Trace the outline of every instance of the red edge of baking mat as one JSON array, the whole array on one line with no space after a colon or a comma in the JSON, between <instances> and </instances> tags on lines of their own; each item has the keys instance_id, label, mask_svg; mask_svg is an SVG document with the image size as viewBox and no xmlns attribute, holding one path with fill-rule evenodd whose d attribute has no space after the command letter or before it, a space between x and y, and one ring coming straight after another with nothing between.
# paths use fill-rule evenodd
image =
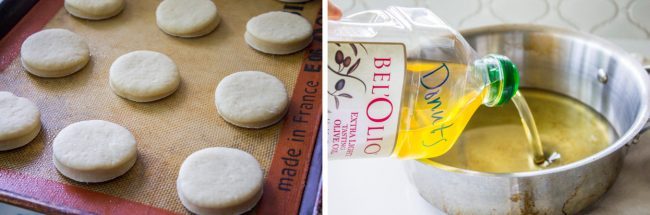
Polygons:
<instances>
[{"instance_id":1,"label":"red edge of baking mat","mask_svg":"<svg viewBox=\"0 0 650 215\"><path fill-rule=\"evenodd\" d=\"M298 214L314 147L321 116L321 106L322 16L320 11L314 27L314 40L308 48L303 61L287 116L282 128L270 170L264 186L264 196L256 208L256 212L260 214ZM70 185L31 176L7 169L0 169L0 201L50 214L85 214L89 213L112 214L172 214L172 212L139 203ZM0 71L4 71L18 55L20 46L28 36L42 29L63 5L63 0L48 0L38 2L5 37L0 40Z\"/></svg>"},{"instance_id":2,"label":"red edge of baking mat","mask_svg":"<svg viewBox=\"0 0 650 215\"><path fill-rule=\"evenodd\" d=\"M89 214L93 213L102 214L173 214L172 212L131 201L74 186L60 183L53 181L35 177L20 173L12 170L0 169L0 200L9 203L48 214Z\"/></svg>"},{"instance_id":3,"label":"red edge of baking mat","mask_svg":"<svg viewBox=\"0 0 650 215\"><path fill-rule=\"evenodd\" d=\"M298 214L315 145L321 119L322 87L322 9L315 20L313 40L305 53L299 76L296 83L287 116L282 126L279 138L269 171L264 185L262 198L255 209L258 214Z\"/></svg>"}]
</instances>

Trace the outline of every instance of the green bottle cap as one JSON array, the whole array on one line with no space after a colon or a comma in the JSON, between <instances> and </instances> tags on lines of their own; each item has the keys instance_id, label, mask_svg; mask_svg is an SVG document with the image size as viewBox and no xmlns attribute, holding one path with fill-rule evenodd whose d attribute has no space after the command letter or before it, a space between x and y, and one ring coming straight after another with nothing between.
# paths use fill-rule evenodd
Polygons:
<instances>
[{"instance_id":1,"label":"green bottle cap","mask_svg":"<svg viewBox=\"0 0 650 215\"><path fill-rule=\"evenodd\" d=\"M490 97L495 98L489 106L497 106L502 105L508 102L516 93L518 89L519 83L519 72L515 64L508 58L501 55L491 54L485 57L489 59L495 60L499 64L488 64L488 68L487 68L489 80L492 86L490 92Z\"/></svg>"}]
</instances>

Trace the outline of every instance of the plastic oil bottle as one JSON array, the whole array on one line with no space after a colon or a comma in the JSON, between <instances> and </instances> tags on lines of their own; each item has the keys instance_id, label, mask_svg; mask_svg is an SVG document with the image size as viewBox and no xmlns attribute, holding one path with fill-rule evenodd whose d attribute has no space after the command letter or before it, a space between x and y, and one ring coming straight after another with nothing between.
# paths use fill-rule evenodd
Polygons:
<instances>
[{"instance_id":1,"label":"plastic oil bottle","mask_svg":"<svg viewBox=\"0 0 650 215\"><path fill-rule=\"evenodd\" d=\"M515 65L506 57L497 55L478 56L457 31L453 30L429 10L421 8L390 7L385 10L366 11L344 17L341 21L329 21L328 59L328 114L328 152L330 159L337 159L392 156L404 159L430 158L442 155L451 148L478 107L482 105L492 107L507 103L517 92L520 75Z\"/></svg>"}]
</instances>

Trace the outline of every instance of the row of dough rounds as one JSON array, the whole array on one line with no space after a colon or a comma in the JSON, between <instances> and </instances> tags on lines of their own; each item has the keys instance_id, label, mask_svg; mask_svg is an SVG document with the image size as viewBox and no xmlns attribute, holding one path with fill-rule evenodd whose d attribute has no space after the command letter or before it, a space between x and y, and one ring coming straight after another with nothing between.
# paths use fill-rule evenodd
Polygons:
<instances>
[{"instance_id":1,"label":"row of dough rounds","mask_svg":"<svg viewBox=\"0 0 650 215\"><path fill-rule=\"evenodd\" d=\"M32 74L41 77L52 78L68 76L82 69L90 60L90 53L89 48L82 38L74 33L64 29L48 29L32 35L21 46L21 58L23 66ZM261 52L273 54L290 54L301 50L310 44L313 32L308 21L299 15L285 12L270 12L251 18L246 25L245 41L253 48ZM216 12L216 7L210 0L193 0L189 1L177 0L166 0L159 4L157 12L157 23L161 29L171 35L182 37L202 36L212 31L220 19ZM65 0L66 9L72 14L79 17L88 17L92 14L105 14L96 11L102 11L104 7L116 8L120 9L124 7L124 3L99 4L103 2L122 2L117 0L90 1L72 0ZM211 11L215 13L212 15L202 15ZM79 11L87 11L83 15L79 15ZM202 26L208 26L209 30L205 30Z\"/></svg>"},{"instance_id":2,"label":"row of dough rounds","mask_svg":"<svg viewBox=\"0 0 650 215\"><path fill-rule=\"evenodd\" d=\"M253 156L246 152L237 149L218 147L213 147L200 150L189 155L181 166L177 180L177 192L182 203L191 211L197 214L240 214L252 209L262 196L263 173L259 163ZM93 183L109 181L122 175L132 168L137 159L136 139L129 130L117 124L101 120L90 120L73 123L61 130L53 141L53 161L56 168L62 175L79 182ZM0 151L9 150L24 146L35 138L41 129L40 118L40 113L36 105L27 99L16 96L8 92L0 91Z\"/></svg>"},{"instance_id":3,"label":"row of dough rounds","mask_svg":"<svg viewBox=\"0 0 650 215\"><path fill-rule=\"evenodd\" d=\"M263 173L258 162L252 155L237 149L215 147L200 150L188 156L181 166L177 182L177 191L183 205L194 214L241 214L253 208L262 196ZM137 157L136 140L129 130L117 124L101 120L89 120L71 124L60 131L53 142L53 163L62 175L79 182L95 183L108 181L126 173L135 164ZM218 84L215 94L215 102L218 112L224 120L234 125L247 128L262 128L275 124L283 118L288 108L288 96L284 84L274 76L259 71L245 71L228 75ZM161 53L143 50L127 53L117 58L109 69L109 86L116 95L137 102L150 102L164 98L174 93L180 84L180 76L176 65L170 57ZM21 48L21 61L24 68L33 75L46 78L64 77L80 70L90 61L90 48L79 35L64 29L47 29L34 34L26 39ZM251 18L246 26L245 40L249 46L261 52L272 54L290 54L301 50L311 43L312 28L308 21L299 15L283 12L270 12ZM208 0L163 0L156 9L156 21L159 28L169 35L180 37L199 37L210 33L218 26L221 19L213 2ZM36 105L27 99L16 96L8 92L0 92L0 151L15 149L31 142L41 130L40 113ZM118 15L125 7L124 0L66 0L64 6L71 15L88 20L102 20ZM285 2L304 2L304 0L285 0Z\"/></svg>"},{"instance_id":4,"label":"row of dough rounds","mask_svg":"<svg viewBox=\"0 0 650 215\"><path fill-rule=\"evenodd\" d=\"M295 14L284 12L270 12L251 18L246 26L245 41L253 48L261 52L272 54L290 54L301 50L310 44L313 32L310 23L304 18ZM164 0L158 6L156 12L156 23L161 30L169 35L186 38L201 37L215 30L221 21L217 6L211 0ZM71 15L84 19L93 20L103 20L117 15L125 8L124 0L100 0L96 1L82 0L66 0L64 6ZM287 2L304 2L307 0L283 0Z\"/></svg>"}]
</instances>

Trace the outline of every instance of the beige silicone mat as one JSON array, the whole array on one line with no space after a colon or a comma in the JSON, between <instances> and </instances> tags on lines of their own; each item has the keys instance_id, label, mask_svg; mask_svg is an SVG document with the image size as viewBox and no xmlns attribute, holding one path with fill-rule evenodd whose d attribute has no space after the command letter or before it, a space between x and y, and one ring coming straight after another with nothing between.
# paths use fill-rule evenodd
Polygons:
<instances>
[{"instance_id":1,"label":"beige silicone mat","mask_svg":"<svg viewBox=\"0 0 650 215\"><path fill-rule=\"evenodd\" d=\"M89 21L73 18L62 8L45 28L63 28L68 29L84 37L91 49L92 59L83 70L71 76L55 79L38 78L25 72L17 58L5 71L0 72L0 89L34 101L39 107L42 114L43 129L37 138L27 146L7 152L0 152L0 168L8 168L39 177L73 185L177 212L186 212L176 195L175 182L180 165L186 156L199 149L218 146L239 148L252 154L258 159L264 169L268 171L279 133L281 123L261 130L241 129L228 124L218 116L214 103L214 91L218 82L227 75L237 71L248 70L264 71L274 75L286 84L288 92L292 92L303 57L303 52L282 56L267 55L255 51L247 46L243 38L246 22L252 17L265 12L283 10L284 4L275 0L227 0L215 1L222 20L215 32L201 38L183 39L166 35L157 28L155 21L155 9L159 2L155 0L127 1L127 7L120 15L105 21ZM114 180L104 183L87 185L69 180L58 173L52 163L52 142L57 133L66 126L74 122L92 119L100 119L114 122L124 126L132 132L138 141L138 161L128 173ZM182 79L181 85L177 92L165 99L150 103L136 103L121 98L112 93L108 84L108 71L112 62L121 55L134 50L151 50L165 53L177 63ZM313 1L306 4L302 13L312 24L320 7L320 1Z\"/></svg>"}]
</instances>

